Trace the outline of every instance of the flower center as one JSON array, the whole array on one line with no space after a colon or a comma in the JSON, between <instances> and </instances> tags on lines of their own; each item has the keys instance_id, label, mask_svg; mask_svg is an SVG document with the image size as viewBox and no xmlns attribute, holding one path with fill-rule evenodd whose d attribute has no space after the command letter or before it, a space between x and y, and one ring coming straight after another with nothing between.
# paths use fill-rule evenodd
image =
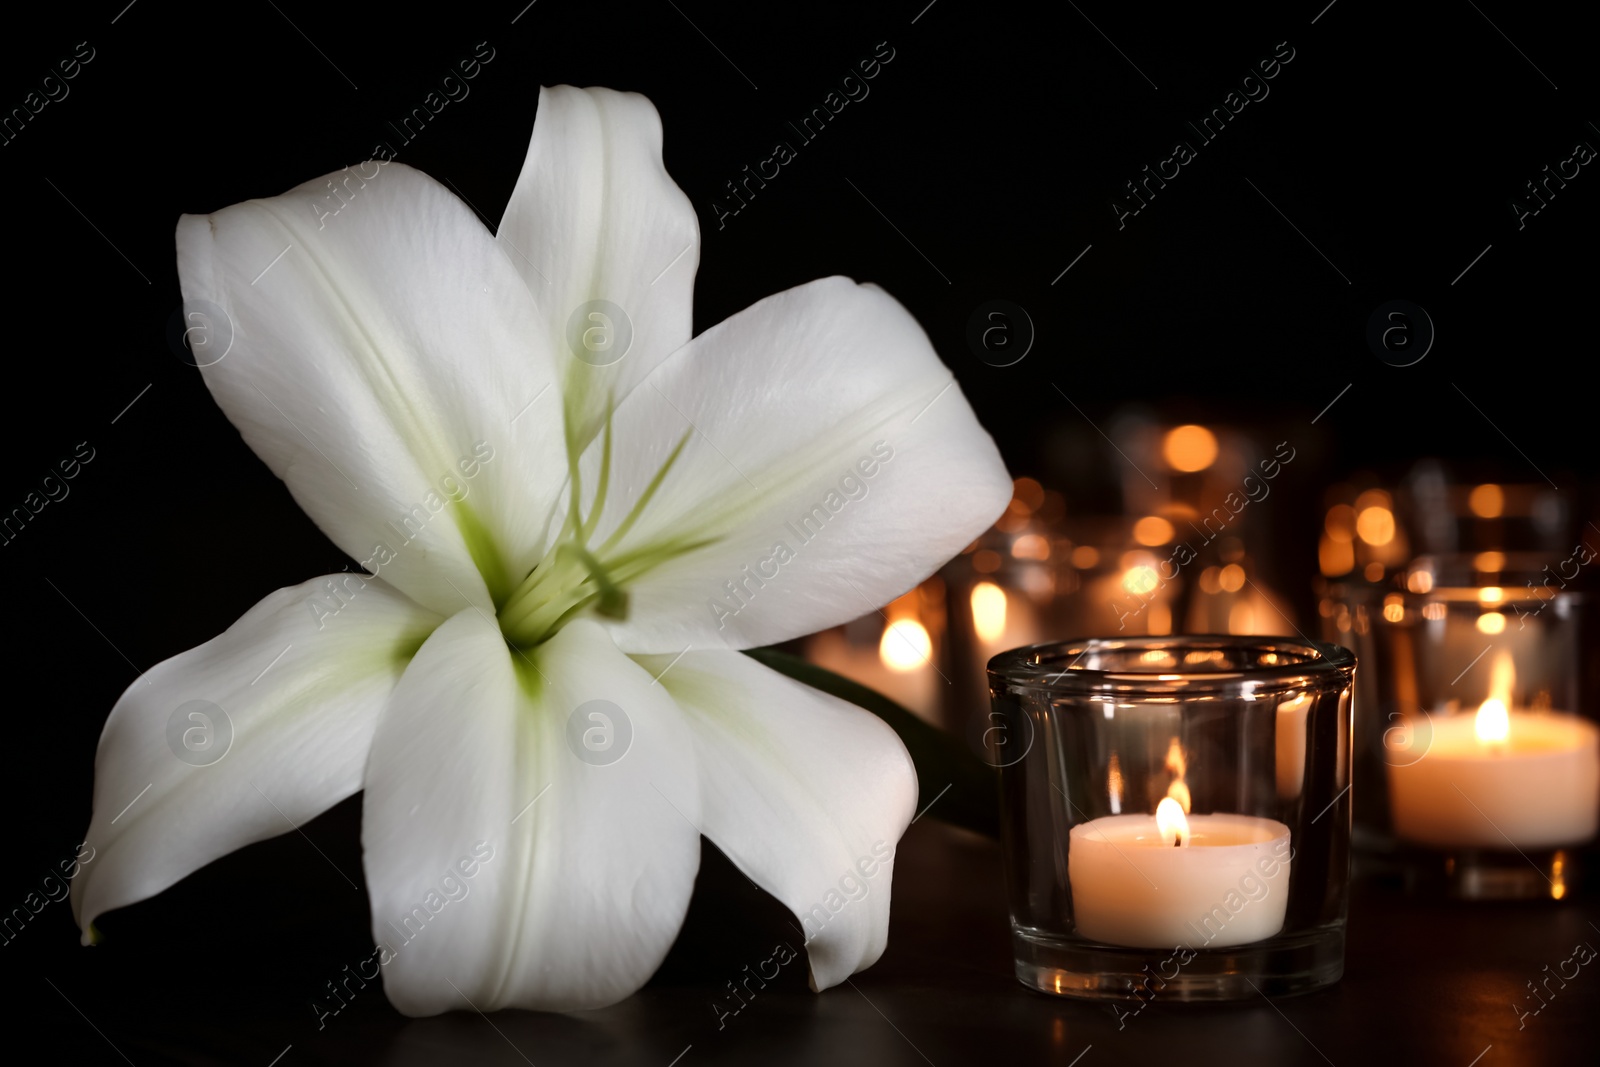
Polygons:
<instances>
[{"instance_id":1,"label":"flower center","mask_svg":"<svg viewBox=\"0 0 1600 1067\"><path fill-rule=\"evenodd\" d=\"M676 445L628 513L601 545L591 545L607 500L612 453L612 425L609 411L604 426L601 472L588 516L582 515L581 488L575 443L569 438L567 445L570 488L568 514L552 550L520 583L497 612L500 627L509 645L526 650L549 639L569 620L587 612L614 619L626 618L628 610L627 584L670 559L708 543L707 539L693 540L679 536L653 540L630 548L622 544L655 494L687 442L691 429Z\"/></svg>"}]
</instances>

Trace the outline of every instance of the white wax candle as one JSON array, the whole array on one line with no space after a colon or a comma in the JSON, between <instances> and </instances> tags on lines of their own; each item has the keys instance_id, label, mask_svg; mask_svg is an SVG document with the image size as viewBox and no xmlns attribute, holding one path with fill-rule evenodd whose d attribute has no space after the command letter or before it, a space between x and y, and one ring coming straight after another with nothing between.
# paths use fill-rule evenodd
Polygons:
<instances>
[{"instance_id":1,"label":"white wax candle","mask_svg":"<svg viewBox=\"0 0 1600 1067\"><path fill-rule=\"evenodd\" d=\"M1245 944L1273 936L1282 928L1287 904L1291 852L1289 827L1275 820L1234 814L1188 815L1189 836L1183 845L1164 843L1154 815L1105 816L1073 827L1069 834L1068 875L1076 927L1081 936L1108 944L1148 948L1209 948Z\"/></svg>"},{"instance_id":2,"label":"white wax candle","mask_svg":"<svg viewBox=\"0 0 1600 1067\"><path fill-rule=\"evenodd\" d=\"M1475 713L1431 717L1431 740L1425 753L1412 764L1389 767L1391 812L1395 833L1405 840L1436 847L1534 848L1580 844L1593 838L1600 827L1600 732L1592 723L1571 714L1511 711L1504 741L1483 742L1477 734Z\"/></svg>"}]
</instances>

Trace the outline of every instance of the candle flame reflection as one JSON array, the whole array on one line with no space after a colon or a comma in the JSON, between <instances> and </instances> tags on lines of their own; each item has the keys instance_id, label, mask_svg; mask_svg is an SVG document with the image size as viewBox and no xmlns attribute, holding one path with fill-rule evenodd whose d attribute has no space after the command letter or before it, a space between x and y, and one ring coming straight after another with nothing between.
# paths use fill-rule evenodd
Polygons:
<instances>
[{"instance_id":1,"label":"candle flame reflection","mask_svg":"<svg viewBox=\"0 0 1600 1067\"><path fill-rule=\"evenodd\" d=\"M1169 746L1165 759L1165 768L1177 778L1183 778L1186 773L1186 762L1178 739L1175 737L1170 739Z\"/></svg>"},{"instance_id":2,"label":"candle flame reflection","mask_svg":"<svg viewBox=\"0 0 1600 1067\"><path fill-rule=\"evenodd\" d=\"M1173 775L1174 779L1169 786L1166 796L1157 807L1158 821L1162 807L1174 804L1178 805L1180 815L1191 810L1192 799L1190 791L1184 780L1186 772L1186 760L1178 740L1175 736L1170 740L1165 762L1166 769ZM1182 827L1184 836L1188 835L1186 822ZM1162 836L1167 840L1165 829Z\"/></svg>"},{"instance_id":3,"label":"candle flame reflection","mask_svg":"<svg viewBox=\"0 0 1600 1067\"><path fill-rule=\"evenodd\" d=\"M1121 772L1117 753L1113 752L1110 757L1107 782L1109 804L1113 814L1120 814L1122 807L1122 796L1125 786Z\"/></svg>"},{"instance_id":4,"label":"candle flame reflection","mask_svg":"<svg viewBox=\"0 0 1600 1067\"><path fill-rule=\"evenodd\" d=\"M1164 845L1183 847L1188 845L1190 833L1186 816L1179 802L1170 796L1162 799L1157 807L1155 815L1159 834Z\"/></svg>"}]
</instances>

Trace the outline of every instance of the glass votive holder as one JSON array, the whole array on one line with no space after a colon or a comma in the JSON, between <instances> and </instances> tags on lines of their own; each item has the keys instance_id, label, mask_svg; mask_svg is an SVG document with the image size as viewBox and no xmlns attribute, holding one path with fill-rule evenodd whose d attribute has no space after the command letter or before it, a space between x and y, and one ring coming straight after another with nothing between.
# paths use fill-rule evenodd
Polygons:
<instances>
[{"instance_id":1,"label":"glass votive holder","mask_svg":"<svg viewBox=\"0 0 1600 1067\"><path fill-rule=\"evenodd\" d=\"M1173 608L1186 579L1165 544L1152 548L1136 541L1133 520L1118 515L1081 519L1071 526L1048 520L1042 510L1008 531L996 526L940 571L948 592L949 695L953 706L945 726L966 740L971 749L988 760L989 712L988 662L998 653L1063 633L1167 634L1173 630Z\"/></svg>"},{"instance_id":2,"label":"glass votive holder","mask_svg":"<svg viewBox=\"0 0 1600 1067\"><path fill-rule=\"evenodd\" d=\"M993 733L1003 736L1011 756L1000 764L1002 830L1016 976L1040 991L1092 999L1224 1000L1310 991L1336 982L1342 974L1349 861L1349 747L1354 656L1347 649L1275 637L1197 635L1083 640L1025 647L1000 654L989 663Z\"/></svg>"},{"instance_id":3,"label":"glass votive holder","mask_svg":"<svg viewBox=\"0 0 1600 1067\"><path fill-rule=\"evenodd\" d=\"M1593 843L1600 828L1600 725L1596 721L1596 664L1583 650L1595 648L1595 619L1587 594L1550 583L1553 570L1529 555L1493 551L1459 556L1421 557L1404 572L1398 588L1367 607L1357 644L1377 691L1378 703L1356 712L1358 771L1364 795L1355 812L1363 845L1396 862L1412 888L1467 899L1561 899L1572 894L1594 860ZM1575 578L1582 559L1568 567Z\"/></svg>"}]
</instances>

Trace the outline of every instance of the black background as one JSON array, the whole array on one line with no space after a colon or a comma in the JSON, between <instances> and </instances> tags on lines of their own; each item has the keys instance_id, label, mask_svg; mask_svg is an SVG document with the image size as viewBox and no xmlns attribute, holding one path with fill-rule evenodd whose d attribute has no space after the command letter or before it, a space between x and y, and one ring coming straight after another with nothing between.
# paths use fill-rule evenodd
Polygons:
<instances>
[{"instance_id":1,"label":"black background","mask_svg":"<svg viewBox=\"0 0 1600 1067\"><path fill-rule=\"evenodd\" d=\"M1301 436L1311 457L1272 507L1294 596L1307 597L1322 488L1363 469L1392 475L1421 454L1444 455L1471 476L1555 484L1576 495L1593 479L1589 309L1599 179L1587 167L1520 229L1511 201L1581 140L1600 146L1591 37L1564 12L1461 2L1409 10L1361 0L1222 7L909 0L889 5L536 2L489 5L191 4L115 0L2 15L0 107L9 112L84 40L95 59L0 152L10 337L1 442L0 509L15 507L81 441L96 451L70 488L0 551L0 586L8 606L2 905L9 907L73 849L88 821L94 747L107 711L140 670L218 633L267 592L346 564L243 443L166 340L179 299L171 235L178 216L267 196L396 144L400 160L453 183L488 220L498 220L524 158L540 84L605 85L647 93L664 118L667 168L699 210L703 240L695 311L698 330L775 291L834 272L880 283L921 321L1014 469L1064 486L1075 509L1113 509L1116 457L1099 435L1130 409ZM206 995L262 999L293 1018L322 979L365 953L365 904L290 835L222 861L159 898L104 920L138 962L114 973L142 990L131 1016L166 1012L174 1034L207 1019ZM65 902L0 951L20 992L7 1013L77 1025L39 976L78 986L87 1016L117 1018L115 982L87 976ZM1121 229L1110 202L1152 165L1282 41L1295 56L1232 124ZM724 183L752 166L881 41L895 51L862 100L850 105L735 217L716 218ZM1379 360L1364 337L1372 309L1397 298L1426 307L1438 334L1428 358L1402 369ZM1025 307L1037 334L1027 357L1010 368L984 364L966 343L969 317L994 298ZM389 129L485 40L496 58L407 146ZM306 828L339 867L359 872L358 800ZM668 970L718 941L717 922L692 922ZM180 1039L133 1059L184 1058ZM241 1035L239 1049L279 1047L276 1037Z\"/></svg>"}]
</instances>

